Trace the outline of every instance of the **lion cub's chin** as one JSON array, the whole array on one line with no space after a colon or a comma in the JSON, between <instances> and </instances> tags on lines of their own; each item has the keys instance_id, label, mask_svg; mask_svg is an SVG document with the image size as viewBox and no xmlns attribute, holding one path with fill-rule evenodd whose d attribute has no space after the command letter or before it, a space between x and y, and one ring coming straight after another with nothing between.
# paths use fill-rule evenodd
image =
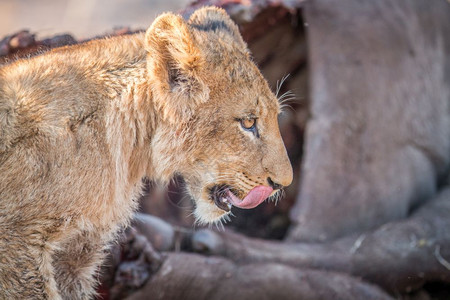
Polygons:
<instances>
[{"instance_id":1,"label":"lion cub's chin","mask_svg":"<svg viewBox=\"0 0 450 300\"><path fill-rule=\"evenodd\" d=\"M194 211L194 215L196 220L199 224L205 224L220 223L223 219L227 220L231 212L227 212L219 208L215 204L202 200L197 200L196 207Z\"/></svg>"}]
</instances>

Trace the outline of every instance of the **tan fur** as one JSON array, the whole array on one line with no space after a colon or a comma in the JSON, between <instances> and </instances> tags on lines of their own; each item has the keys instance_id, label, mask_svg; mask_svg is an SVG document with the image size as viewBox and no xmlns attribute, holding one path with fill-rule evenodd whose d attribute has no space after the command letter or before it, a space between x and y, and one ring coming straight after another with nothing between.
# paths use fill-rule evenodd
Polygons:
<instances>
[{"instance_id":1,"label":"tan fur","mask_svg":"<svg viewBox=\"0 0 450 300\"><path fill-rule=\"evenodd\" d=\"M292 172L278 129L277 118L280 105L251 59L236 26L221 9L207 8L195 12L188 22L173 14L164 14L155 21L146 33L94 41L76 46L61 48L31 59L17 61L0 69L0 299L89 299L94 293L94 273L102 258L102 253L117 231L126 225L136 207L136 200L141 190L142 176L164 183L179 173L185 178L188 190L196 203L196 215L200 222L215 222L226 214L209 199L208 190L213 184L227 183L237 188L243 197L255 185L268 185L267 177L283 185L291 184ZM257 117L259 138L242 129L237 118L246 118L250 113Z\"/></svg>"}]
</instances>

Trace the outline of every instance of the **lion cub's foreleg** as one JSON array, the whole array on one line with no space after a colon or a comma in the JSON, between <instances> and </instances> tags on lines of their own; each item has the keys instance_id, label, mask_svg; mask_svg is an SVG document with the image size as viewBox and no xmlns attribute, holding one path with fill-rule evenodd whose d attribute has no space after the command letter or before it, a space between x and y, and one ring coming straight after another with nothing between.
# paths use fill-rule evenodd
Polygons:
<instances>
[{"instance_id":1,"label":"lion cub's foreleg","mask_svg":"<svg viewBox=\"0 0 450 300\"><path fill-rule=\"evenodd\" d=\"M98 233L86 232L82 232L61 247L61 250L56 252L54 258L55 276L59 291L63 299L92 299L95 293L95 283L94 276L104 256L104 250L105 242L100 242L105 239Z\"/></svg>"},{"instance_id":2,"label":"lion cub's foreleg","mask_svg":"<svg viewBox=\"0 0 450 300\"><path fill-rule=\"evenodd\" d=\"M41 231L37 228L30 229L26 227L15 227L9 226L0 216L0 299L61 299L55 282L52 264L52 249L50 244L46 243L47 237L43 230Z\"/></svg>"}]
</instances>

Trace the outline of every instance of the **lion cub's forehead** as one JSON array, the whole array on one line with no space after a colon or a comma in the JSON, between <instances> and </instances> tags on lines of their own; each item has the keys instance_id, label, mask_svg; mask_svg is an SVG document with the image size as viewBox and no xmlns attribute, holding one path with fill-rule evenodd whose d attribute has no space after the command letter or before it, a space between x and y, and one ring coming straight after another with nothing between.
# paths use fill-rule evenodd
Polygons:
<instances>
[{"instance_id":1,"label":"lion cub's forehead","mask_svg":"<svg viewBox=\"0 0 450 300\"><path fill-rule=\"evenodd\" d=\"M278 101L259 71L256 67L254 67L247 69L229 69L223 76L226 78L216 79L219 83L218 88L222 91L221 102L225 105L230 105L229 109L235 109L236 113L240 113L244 115L254 115L257 117L261 117L267 115L271 112L279 113L280 109Z\"/></svg>"},{"instance_id":2,"label":"lion cub's forehead","mask_svg":"<svg viewBox=\"0 0 450 300\"><path fill-rule=\"evenodd\" d=\"M249 81L245 82L236 80L229 85L227 89L221 90L219 97L215 99L216 105L222 108L222 110L227 111L229 115L234 115L234 117L242 117L253 116L259 118L271 115L277 115L280 111L279 105L277 99L267 86L263 86L267 85L264 80L263 85L258 83L257 81L262 81L262 77L254 82Z\"/></svg>"},{"instance_id":3,"label":"lion cub's forehead","mask_svg":"<svg viewBox=\"0 0 450 300\"><path fill-rule=\"evenodd\" d=\"M236 112L248 112L260 116L267 115L269 111L279 112L279 104L275 96L258 68L252 60L247 48L232 42L225 42L213 34L207 34L203 33L204 53L205 60L204 69L204 77L212 90L216 89L222 92L220 103L223 105L234 103L232 107L237 108ZM206 34L210 39L206 40Z\"/></svg>"},{"instance_id":4,"label":"lion cub's forehead","mask_svg":"<svg viewBox=\"0 0 450 300\"><path fill-rule=\"evenodd\" d=\"M252 113L259 117L267 115L271 112L279 113L279 104L277 99L269 87L266 81L255 64L252 62L249 64L244 64L235 69L230 70L229 81L230 79L230 84L236 88L242 96L240 100L241 104L245 106L247 110L252 110Z\"/></svg>"}]
</instances>

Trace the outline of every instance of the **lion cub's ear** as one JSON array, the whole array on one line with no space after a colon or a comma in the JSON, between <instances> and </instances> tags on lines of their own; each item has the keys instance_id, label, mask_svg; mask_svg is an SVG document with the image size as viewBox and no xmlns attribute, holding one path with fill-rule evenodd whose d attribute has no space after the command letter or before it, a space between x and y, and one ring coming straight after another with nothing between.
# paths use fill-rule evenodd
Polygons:
<instances>
[{"instance_id":1,"label":"lion cub's ear","mask_svg":"<svg viewBox=\"0 0 450 300\"><path fill-rule=\"evenodd\" d=\"M242 50L248 53L248 48L241 35L237 26L231 19L224 9L213 7L205 7L195 11L191 16L189 20L189 24L194 28L198 30L205 31L213 31L223 39L231 42L235 42Z\"/></svg>"},{"instance_id":2,"label":"lion cub's ear","mask_svg":"<svg viewBox=\"0 0 450 300\"><path fill-rule=\"evenodd\" d=\"M208 87L204 84L199 75L199 71L204 63L204 57L201 51L196 44L195 40L192 35L191 29L181 16L167 13L158 17L147 31L145 37L145 46L148 53L147 64L154 102L162 114L165 119L171 122L184 122L189 120L194 113L196 106L200 103L206 102L209 96L209 92Z\"/></svg>"}]
</instances>

